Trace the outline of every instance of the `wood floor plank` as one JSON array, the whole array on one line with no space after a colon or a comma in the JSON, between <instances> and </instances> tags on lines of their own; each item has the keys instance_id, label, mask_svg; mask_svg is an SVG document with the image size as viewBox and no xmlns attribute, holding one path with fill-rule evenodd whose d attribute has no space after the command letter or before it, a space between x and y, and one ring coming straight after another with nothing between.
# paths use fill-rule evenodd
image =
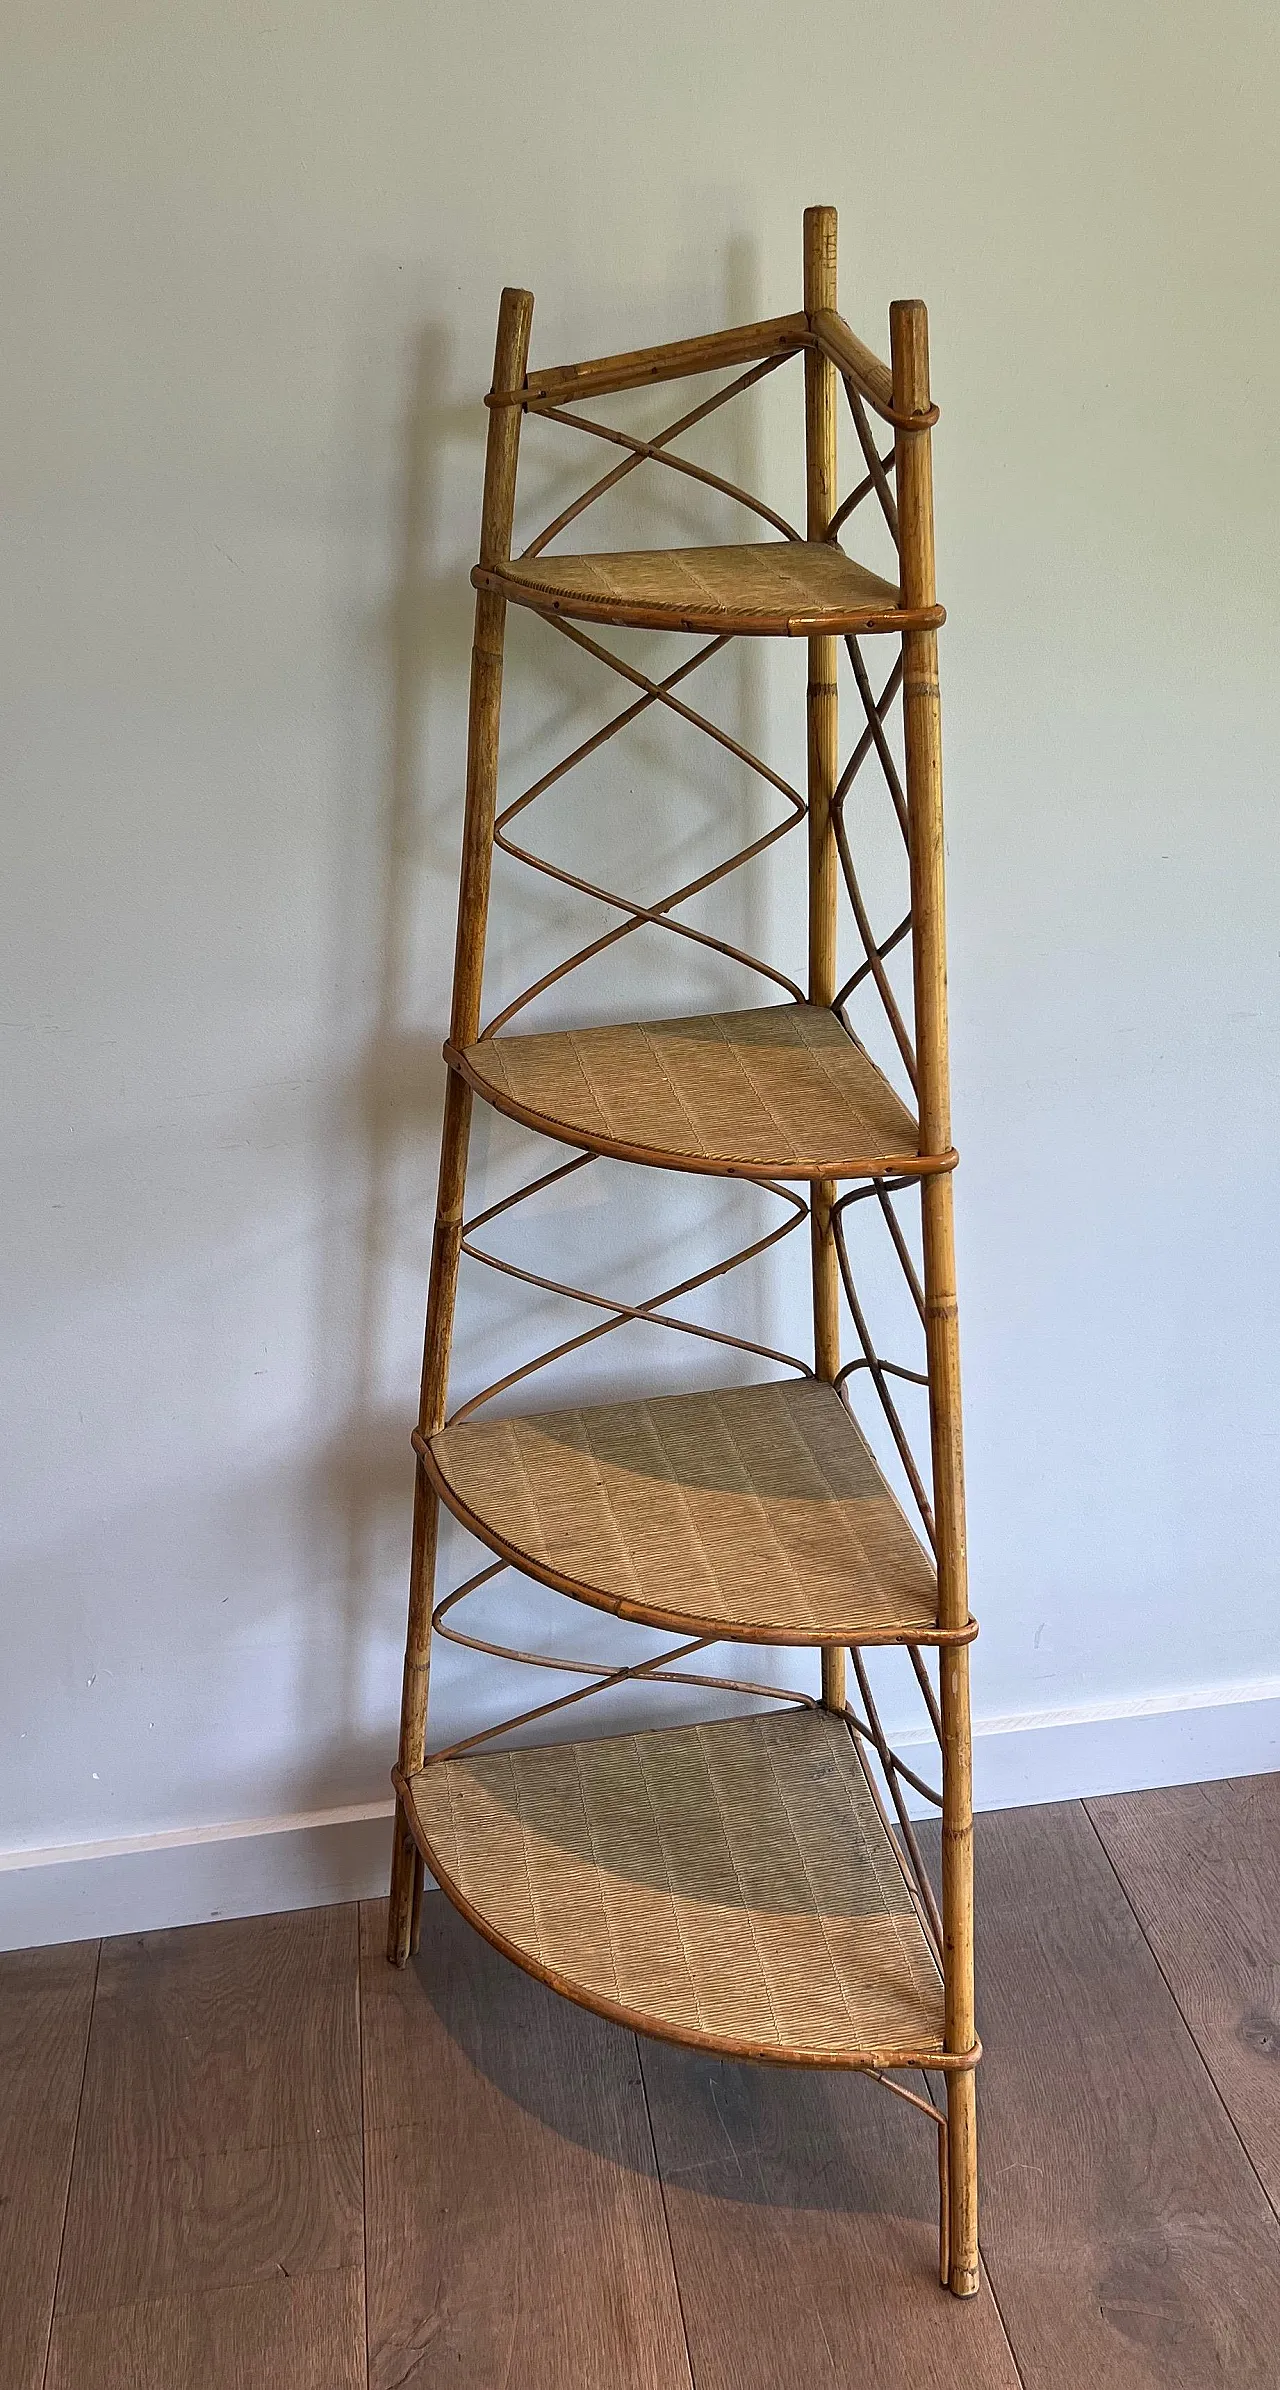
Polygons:
<instances>
[{"instance_id":1,"label":"wood floor plank","mask_svg":"<svg viewBox=\"0 0 1280 2390\"><path fill-rule=\"evenodd\" d=\"M46 2390L358 2390L364 2390L363 2303L360 2273L344 2271L196 2293L56 2321Z\"/></svg>"},{"instance_id":2,"label":"wood floor plank","mask_svg":"<svg viewBox=\"0 0 1280 2390\"><path fill-rule=\"evenodd\" d=\"M366 2122L366 2202L371 2390L435 2390L444 2383L480 2390L516 2383L529 2390L691 2390L687 2358L634 2037L562 2000L499 1957L439 1895L427 1901L421 1958L400 1972L385 1962L385 1905L371 1902L362 1911L362 2002Z\"/></svg>"},{"instance_id":3,"label":"wood floor plank","mask_svg":"<svg viewBox=\"0 0 1280 2390\"><path fill-rule=\"evenodd\" d=\"M1086 1805L1256 2170L1280 2214L1280 1774L1095 1799Z\"/></svg>"},{"instance_id":4,"label":"wood floor plank","mask_svg":"<svg viewBox=\"0 0 1280 2390\"><path fill-rule=\"evenodd\" d=\"M50 2382L84 2389L170 2390L217 2382L354 2390L363 2385L363 2250L357 1910L352 1906L206 1925L104 1943L88 2051L50 2358Z\"/></svg>"},{"instance_id":5,"label":"wood floor plank","mask_svg":"<svg viewBox=\"0 0 1280 2390\"><path fill-rule=\"evenodd\" d=\"M96 1941L0 1954L0 2347L7 2390L40 2390L44 2374L98 1954Z\"/></svg>"},{"instance_id":6,"label":"wood floor plank","mask_svg":"<svg viewBox=\"0 0 1280 2390\"><path fill-rule=\"evenodd\" d=\"M994 2288L1027 2390L1204 2390L1218 2382L1238 2390L1275 2390L1280 2333L1280 2231L1085 1810L1074 1804L980 1816L977 1830L979 2018L987 2055L979 2076L983 2249Z\"/></svg>"},{"instance_id":7,"label":"wood floor plank","mask_svg":"<svg viewBox=\"0 0 1280 2390\"><path fill-rule=\"evenodd\" d=\"M932 2125L879 2086L843 2074L735 2065L656 2042L642 2042L641 2054L695 2381L698 2390L843 2390L852 2382L892 2390L1016 2390L1019 2380L988 2285L967 2303L954 2300L938 2285L937 2140Z\"/></svg>"},{"instance_id":8,"label":"wood floor plank","mask_svg":"<svg viewBox=\"0 0 1280 2390\"><path fill-rule=\"evenodd\" d=\"M156 2157L178 2157L222 2149L243 2149L342 2136L360 2131L357 1918L355 1904L201 1925L103 1942L85 2087L84 2130L101 2138L120 2133L128 2150L144 2143Z\"/></svg>"},{"instance_id":9,"label":"wood floor plank","mask_svg":"<svg viewBox=\"0 0 1280 2390\"><path fill-rule=\"evenodd\" d=\"M361 2266L363 2259L362 2153L358 2134L341 2138L220 2151L164 2160L141 2148L122 2163L116 2139L93 2140L76 2163L76 2196L58 2290L59 2317L223 2287Z\"/></svg>"}]
</instances>

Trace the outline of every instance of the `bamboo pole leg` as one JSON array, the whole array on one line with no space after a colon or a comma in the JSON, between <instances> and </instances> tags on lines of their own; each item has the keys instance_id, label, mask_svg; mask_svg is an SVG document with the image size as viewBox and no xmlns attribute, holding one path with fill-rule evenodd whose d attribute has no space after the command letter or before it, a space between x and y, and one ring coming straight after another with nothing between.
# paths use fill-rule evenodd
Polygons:
<instances>
[{"instance_id":1,"label":"bamboo pole leg","mask_svg":"<svg viewBox=\"0 0 1280 2390\"><path fill-rule=\"evenodd\" d=\"M472 1097L463 1080L451 1073L446 1099L420 1407L421 1432L428 1435L442 1424L461 1246L463 1201ZM424 1764L439 1501L418 1457L416 1471L408 1618L402 1692L398 1769L402 1777L413 1776ZM418 1945L424 1868L406 1819L402 1797L396 1799L387 1952L390 1963L402 1967Z\"/></svg>"},{"instance_id":2,"label":"bamboo pole leg","mask_svg":"<svg viewBox=\"0 0 1280 2390\"><path fill-rule=\"evenodd\" d=\"M471 670L466 795L450 1029L451 1047L462 1051L478 1036L493 847L506 608L503 598L483 589L477 596ZM450 1073L446 1095L419 1407L419 1434L428 1438L444 1424L459 1269L472 1093L456 1070ZM416 1774L424 1763L439 1501L418 1458L398 1765L402 1779ZM522 410L508 403L490 410L479 561L491 565L509 557ZM401 1967L418 1945L424 1870L399 1796L395 1820L387 1947L389 1962ZM500 303L492 389L501 395L521 389L526 372L533 302L529 292L507 288Z\"/></svg>"},{"instance_id":3,"label":"bamboo pole leg","mask_svg":"<svg viewBox=\"0 0 1280 2390\"><path fill-rule=\"evenodd\" d=\"M913 963L921 1154L940 1156L950 1149L941 741L936 631L917 631L903 638L903 693L913 932ZM940 1625L955 1629L969 1622L959 1350L951 1180L940 1173L921 1182L925 1310ZM971 1727L967 1646L949 1646L941 1652L939 1701L942 1749L942 1901L946 2051L960 2058L973 2051L975 2040ZM914 609L933 604L935 596L927 317L920 302L905 301L890 310L894 406L899 417L894 452L903 603ZM978 2288L976 2120L972 2069L948 2072L948 2172L949 2288L967 2297Z\"/></svg>"},{"instance_id":4,"label":"bamboo pole leg","mask_svg":"<svg viewBox=\"0 0 1280 2390\"><path fill-rule=\"evenodd\" d=\"M403 1799L397 1794L393 1824L393 1845L389 1895L387 1957L390 1964L401 1968L415 1953L413 1930L415 1915L420 1921L423 1862L408 1825Z\"/></svg>"},{"instance_id":5,"label":"bamboo pole leg","mask_svg":"<svg viewBox=\"0 0 1280 2390\"><path fill-rule=\"evenodd\" d=\"M955 2297L974 2297L980 2289L977 2208L976 2077L971 2069L949 2072L947 2079L947 2207L944 2243L947 2287Z\"/></svg>"},{"instance_id":6,"label":"bamboo pole leg","mask_svg":"<svg viewBox=\"0 0 1280 2390\"><path fill-rule=\"evenodd\" d=\"M420 1854L415 1851L416 1864L414 1871L410 1923L409 1952L411 1957L418 1955L421 1939L425 1882L425 1866Z\"/></svg>"},{"instance_id":7,"label":"bamboo pole leg","mask_svg":"<svg viewBox=\"0 0 1280 2390\"><path fill-rule=\"evenodd\" d=\"M973 1849L968 1647L945 1647L941 1667L941 1707L943 1735L942 1897L945 1987L945 2040L948 2051L960 2054L972 2049L975 2038ZM974 2074L972 2069L948 2073L948 2163L949 2287L956 2296L973 2296L979 2285L976 2115Z\"/></svg>"},{"instance_id":8,"label":"bamboo pole leg","mask_svg":"<svg viewBox=\"0 0 1280 2390\"><path fill-rule=\"evenodd\" d=\"M825 1646L821 1654L821 1694L823 1706L841 1715L846 1705L846 1663L844 1647Z\"/></svg>"},{"instance_id":9,"label":"bamboo pole leg","mask_svg":"<svg viewBox=\"0 0 1280 2390\"><path fill-rule=\"evenodd\" d=\"M968 1615L958 1323L955 1283L952 1189L949 1175L933 1178L922 1191L926 1310L933 1472L938 1540L939 1612L943 1625L963 1625ZM972 1764L968 1646L950 1646L940 1654L939 1691L942 1755L942 1906L945 1990L945 2047L962 2056L975 2044ZM978 2288L976 2125L972 2071L948 2073L948 2136L949 2286L958 2297L972 2295Z\"/></svg>"},{"instance_id":10,"label":"bamboo pole leg","mask_svg":"<svg viewBox=\"0 0 1280 2390\"><path fill-rule=\"evenodd\" d=\"M419 1459L415 1487L413 1558L411 1569L410 1621L402 1683L402 1715L399 1762L402 1772L412 1773L423 1764L429 1671L430 1626L439 1499L426 1480ZM387 1954L392 1965L403 1966L419 1945L424 1878L423 1862L410 1830L402 1797L397 1795L394 1823Z\"/></svg>"},{"instance_id":11,"label":"bamboo pole leg","mask_svg":"<svg viewBox=\"0 0 1280 2390\"><path fill-rule=\"evenodd\" d=\"M941 2288L948 2289L950 2280L950 2217L949 2130L945 2117L938 2125L939 2220L939 2275Z\"/></svg>"},{"instance_id":12,"label":"bamboo pole leg","mask_svg":"<svg viewBox=\"0 0 1280 2390\"><path fill-rule=\"evenodd\" d=\"M830 637L808 640L807 718L809 909L809 1000L816 1005L832 1005L837 985L837 855L831 807L838 771L837 642ZM828 359L814 349L805 355L807 538L825 541L836 505L837 445L836 371ZM837 1190L833 1181L818 1181L811 1189L811 1247L815 1364L818 1379L832 1383L840 1370L840 1278L831 1218ZM837 218L833 207L813 207L804 216L804 303L807 314L837 306ZM823 1705L840 1712L845 1707L845 1654L842 1648L826 1647L821 1655Z\"/></svg>"}]
</instances>

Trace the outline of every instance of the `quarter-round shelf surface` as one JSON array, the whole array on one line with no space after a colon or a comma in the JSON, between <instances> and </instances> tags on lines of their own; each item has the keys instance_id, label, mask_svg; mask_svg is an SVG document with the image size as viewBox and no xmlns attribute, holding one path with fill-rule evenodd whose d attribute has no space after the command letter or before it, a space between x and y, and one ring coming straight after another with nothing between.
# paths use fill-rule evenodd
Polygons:
<instances>
[{"instance_id":1,"label":"quarter-round shelf surface","mask_svg":"<svg viewBox=\"0 0 1280 2390\"><path fill-rule=\"evenodd\" d=\"M489 1548L525 1573L592 1606L681 1634L705 1633L741 1642L799 1645L968 1640L971 1624L954 1637L938 1627L935 1570L882 1476L861 1430L833 1387L799 1379L492 1420L480 1418L442 1429L420 1448L432 1483L455 1516Z\"/></svg>"},{"instance_id":2,"label":"quarter-round shelf surface","mask_svg":"<svg viewBox=\"0 0 1280 2390\"><path fill-rule=\"evenodd\" d=\"M445 1893L501 1951L575 2001L645 2034L745 2057L827 2066L944 2065L941 1977L850 1734L840 1717L808 1709L427 1764L402 1784L412 1832Z\"/></svg>"},{"instance_id":3,"label":"quarter-round shelf surface","mask_svg":"<svg viewBox=\"0 0 1280 2390\"><path fill-rule=\"evenodd\" d=\"M534 609L583 620L689 632L787 636L890 632L937 627L945 618L941 606L905 609L899 589L845 555L838 545L784 540L732 546L573 555L548 554L473 568L472 582Z\"/></svg>"},{"instance_id":4,"label":"quarter-round shelf surface","mask_svg":"<svg viewBox=\"0 0 1280 2390\"><path fill-rule=\"evenodd\" d=\"M461 1051L447 1045L446 1056L481 1096L502 1111L551 1138L630 1161L715 1175L806 1180L922 1173L952 1167L955 1155L920 1156L917 1121L869 1057L826 1008L790 1003L751 1010L482 1040Z\"/></svg>"}]
</instances>

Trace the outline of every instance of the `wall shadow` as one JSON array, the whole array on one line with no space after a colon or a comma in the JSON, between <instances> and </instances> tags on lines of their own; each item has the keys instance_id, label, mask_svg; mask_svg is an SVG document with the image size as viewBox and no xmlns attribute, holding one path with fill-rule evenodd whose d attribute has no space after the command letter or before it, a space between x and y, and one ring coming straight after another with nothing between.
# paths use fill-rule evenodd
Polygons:
<instances>
[{"instance_id":1,"label":"wall shadow","mask_svg":"<svg viewBox=\"0 0 1280 2390\"><path fill-rule=\"evenodd\" d=\"M382 769L355 824L340 823L334 978L340 1038L348 1004L363 1024L322 1126L329 1184L317 1306L316 1374L336 1392L307 1477L302 1532L327 1598L341 1608L343 1774L354 1798L382 1788L395 1741L385 1724L398 1690L413 1469L409 1446L429 1259L460 830L472 596L459 555L462 475L478 509L486 415L478 396L457 400L454 333L444 312L424 323L412 341L400 426L393 585L358 630L362 669L383 691ZM592 728L619 702L609 676L512 609L503 761L511 784L539 743L566 746L585 717ZM766 681L749 642L736 643L710 710L755 752L766 752L771 712ZM507 1186L558 1158L476 1107L472 1188L499 1169ZM750 239L727 244L719 303L696 309L705 320L747 321L761 313L759 259ZM719 468L747 487L761 488L764 446L754 404L740 401L721 417ZM530 501L546 519L614 454L578 439L558 462L532 472ZM750 868L732 888L728 936L755 951L770 951L772 897L766 873ZM735 1329L762 1344L779 1344L777 1284L754 1265L734 1289ZM625 1270L652 1273L656 1207L646 1191L622 1226L633 1250L606 1282L632 1297ZM507 1331L486 1290L457 1344L459 1388ZM662 1389L626 1328L608 1345L617 1391ZM457 1732L488 1702L487 1684L445 1669L439 1681ZM334 1687L304 1655L297 1684L300 1715L334 1714ZM524 969L523 924L498 913L504 936L491 960L495 976ZM544 883L519 875L535 892L533 932L566 937ZM725 1349L670 1339L697 1357L696 1384L713 1384L726 1365ZM712 1002L768 1002L771 990L738 974L712 992ZM749 1232L715 1237L727 1249L757 1233L751 1191L715 1186L716 1205L742 1202ZM526 1408L581 1398L561 1375L522 1392ZM681 791L662 797L673 842L679 844ZM593 1017L600 982L584 979L576 1017ZM575 1240L569 1213L558 1225L539 1220L537 1235ZM663 1010L662 950L646 1009ZM616 529L603 523L582 544L610 544ZM368 770L354 750L347 760L353 787ZM525 724L532 690L541 709L535 735ZM666 474L684 508L693 485ZM656 469L646 466L625 485L633 493ZM596 830L615 806L591 814ZM723 800L712 823L723 838Z\"/></svg>"}]
</instances>

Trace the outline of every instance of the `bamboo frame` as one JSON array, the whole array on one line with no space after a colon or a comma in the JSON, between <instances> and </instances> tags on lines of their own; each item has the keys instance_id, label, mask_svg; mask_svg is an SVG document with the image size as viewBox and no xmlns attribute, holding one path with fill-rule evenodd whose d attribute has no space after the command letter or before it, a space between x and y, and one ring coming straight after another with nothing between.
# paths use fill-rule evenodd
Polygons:
<instances>
[{"instance_id":1,"label":"bamboo frame","mask_svg":"<svg viewBox=\"0 0 1280 2390\"><path fill-rule=\"evenodd\" d=\"M471 675L467 781L450 1034L455 1043L471 1043L479 1027L497 786L505 607L502 599L486 591L477 600ZM472 1097L464 1079L451 1072L446 1095L417 1432L426 1436L443 1423L462 1240L462 1219ZM421 1465L416 1468L409 1604L398 1765L402 1778L422 1767L425 1749L431 1634L431 1599L438 1525L438 1497ZM495 411L490 418L482 509L481 556L485 563L510 555L520 420L510 411ZM401 1966L418 1945L424 1868L398 1795L394 1826L387 1955ZM502 296L495 348L494 387L503 390L524 378L532 322L533 294L510 288Z\"/></svg>"},{"instance_id":2,"label":"bamboo frame","mask_svg":"<svg viewBox=\"0 0 1280 2390\"><path fill-rule=\"evenodd\" d=\"M940 704L936 631L912 631L903 637L903 690L913 932L913 963L922 1149L941 1152L951 1143L947 1024ZM960 1379L950 1175L936 1174L922 1182L925 1304L940 1621L957 1628L968 1620ZM942 1667L940 1709L943 1762L943 1910L948 2050L963 2050L975 2040L974 1999L971 1748L967 1649L955 1646ZM909 603L929 604L935 593L927 314L922 302L903 301L890 310L901 580ZM950 2288L964 2297L978 2290L976 2130L972 2074L948 2084Z\"/></svg>"},{"instance_id":3,"label":"bamboo frame","mask_svg":"<svg viewBox=\"0 0 1280 2390\"><path fill-rule=\"evenodd\" d=\"M837 854L832 808L838 777L838 701L835 639L827 634L808 641L807 724L808 776L808 963L810 1003L830 1008L834 1003L837 979ZM804 358L806 441L806 533L810 541L826 542L837 501L836 373L828 358L812 348ZM840 1277L833 1227L836 1186L831 1178L813 1183L811 1211L811 1256L816 1376L834 1385L840 1373ZM808 208L804 217L804 300L808 317L835 306L837 281L837 220L833 207ZM823 1704L839 1712L845 1708L845 1661L843 1648L826 1647L821 1656Z\"/></svg>"},{"instance_id":4,"label":"bamboo frame","mask_svg":"<svg viewBox=\"0 0 1280 2390\"><path fill-rule=\"evenodd\" d=\"M493 403L510 392L523 407L557 403L564 398L606 395L773 356L784 357L807 345L812 337L806 316L795 314L747 326L581 363L542 369L526 379L516 375L499 387L496 377Z\"/></svg>"},{"instance_id":5,"label":"bamboo frame","mask_svg":"<svg viewBox=\"0 0 1280 2390\"><path fill-rule=\"evenodd\" d=\"M820 2062L856 2066L919 2109L937 2126L943 2282L958 2296L978 2288L973 2072L981 2052L974 2025L969 1641L949 1123L937 630L929 431L938 417L929 386L926 312L918 301L895 304L888 367L854 334L837 311L835 210L808 210L804 227L803 310L722 333L536 372L528 370L532 305L528 292L502 295L488 418L449 1066L418 1423L413 1437L417 1468L387 1956L397 1965L418 1947L424 1855L444 1888L484 1935L564 1993L634 2023L627 2008L542 1965L495 1928L450 1873L423 1826L415 1790L433 1770L624 1684L681 1683L816 1712L811 1694L683 1666L718 1640L785 1643L812 1639L779 1628L724 1630L690 1611L607 1592L584 1571L529 1554L496 1519L469 1508L432 1447L446 1423L450 1347L462 1261L587 1309L590 1323L470 1395L449 1428L551 1365L624 1328L662 1327L830 1384L848 1407L863 1376L881 1409L936 1564L936 1625L860 1632L850 1646L858 1708L846 1696L845 1643L820 1642L823 1710L843 1720L942 1988L942 2048L844 2050ZM817 1007L854 1036L845 1008L860 987L873 992L918 1107L914 1151L789 1154L784 1170L582 1129L505 1092L485 1053L540 994L641 929L682 937L754 972L791 1002ZM781 801L783 816L744 846L656 901L640 902L541 854L513 825L570 773L654 707L717 742ZM605 1156L753 1182L785 1215L734 1252L641 1300L574 1286L507 1258L482 1235L524 1202ZM780 548L741 551L748 563L728 602L595 596L548 556L540 586L538 558L597 500L642 466L660 465L740 503L780 536ZM506 605L528 605L582 653L621 678L628 698L602 727L500 809L497 778ZM804 793L676 691L739 634L803 636L807 643L807 778ZM673 442L798 354L805 374L806 519L802 534L753 493L675 452ZM522 990L482 1029L481 998L492 854L596 901L618 918ZM512 1567L621 1620L656 1625L677 1638L666 1651L616 1664L530 1651L456 1623L457 1608ZM808 961L804 990L767 959L680 918L683 907L806 824ZM808 1220L812 1270L813 1362L683 1315L673 1306L769 1251ZM508 1664L554 1670L579 1681L562 1693L426 1754L432 1635ZM863 503L878 507L900 557L894 601L817 601L795 608L769 595L775 554L840 558L837 539ZM521 426L531 418L623 453L512 560L512 535ZM575 1150L472 1217L464 1212L471 1109L475 1096ZM845 806L860 772L877 772L904 835L910 910L887 931L876 930L860 884ZM881 1221L925 1334L924 1371L879 1351L850 1255L852 1220ZM941 1761L941 1790L891 1747L863 1653L879 1643L906 1648ZM649 439L578 412L579 402L709 372L734 377ZM656 680L576 625L591 620L709 633L694 654ZM441 1500L496 1557L452 1592L434 1585ZM924 1866L906 1798L909 1789L942 1809L943 1861L940 1901ZM929 1463L918 1460L894 1395L903 1382L928 1388ZM862 727L842 770L839 757L838 669L842 639ZM842 403L865 469L838 498L838 421ZM912 940L913 1019L908 1023L886 966L905 939ZM819 2062L784 2049L705 2036L705 2047L774 2062ZM862 652L864 635L892 635L897 657L878 689ZM840 982L838 912L843 888L862 955ZM946 2106L892 2081L885 2069L936 2069ZM919 1188L923 1260L917 1269L896 1202ZM901 699L905 765L900 773L888 724ZM840 1311L846 1305L856 1338L853 1358L841 1363ZM893 447L882 454L868 411L892 429ZM937 1692L924 1655L937 1648Z\"/></svg>"}]
</instances>

